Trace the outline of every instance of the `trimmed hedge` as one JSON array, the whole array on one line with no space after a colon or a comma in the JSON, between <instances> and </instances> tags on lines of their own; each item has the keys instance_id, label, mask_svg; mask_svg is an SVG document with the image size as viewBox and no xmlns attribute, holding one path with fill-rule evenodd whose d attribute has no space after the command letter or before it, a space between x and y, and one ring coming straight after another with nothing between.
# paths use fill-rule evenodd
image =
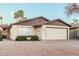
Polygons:
<instances>
[{"instance_id":1,"label":"trimmed hedge","mask_svg":"<svg viewBox=\"0 0 79 59\"><path fill-rule=\"evenodd\" d=\"M0 41L4 40L3 39L3 36L1 34L0 36Z\"/></svg>"},{"instance_id":2,"label":"trimmed hedge","mask_svg":"<svg viewBox=\"0 0 79 59\"><path fill-rule=\"evenodd\" d=\"M39 40L38 36L35 35L31 37L31 40L34 41L39 41Z\"/></svg>"},{"instance_id":3,"label":"trimmed hedge","mask_svg":"<svg viewBox=\"0 0 79 59\"><path fill-rule=\"evenodd\" d=\"M4 39L8 37L6 35L2 35Z\"/></svg>"},{"instance_id":4,"label":"trimmed hedge","mask_svg":"<svg viewBox=\"0 0 79 59\"><path fill-rule=\"evenodd\" d=\"M16 36L18 37L14 40L17 41L39 41L39 40L38 36L34 35L32 36Z\"/></svg>"},{"instance_id":5,"label":"trimmed hedge","mask_svg":"<svg viewBox=\"0 0 79 59\"><path fill-rule=\"evenodd\" d=\"M0 31L0 41L2 41L3 40L2 31Z\"/></svg>"},{"instance_id":6,"label":"trimmed hedge","mask_svg":"<svg viewBox=\"0 0 79 59\"><path fill-rule=\"evenodd\" d=\"M16 41L25 41L26 40L26 36L17 36Z\"/></svg>"}]
</instances>

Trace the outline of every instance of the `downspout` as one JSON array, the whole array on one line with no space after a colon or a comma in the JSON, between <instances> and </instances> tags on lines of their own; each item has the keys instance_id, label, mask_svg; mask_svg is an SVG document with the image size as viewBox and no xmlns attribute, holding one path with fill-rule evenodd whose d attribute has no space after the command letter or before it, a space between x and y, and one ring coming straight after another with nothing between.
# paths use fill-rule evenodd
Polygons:
<instances>
[{"instance_id":1,"label":"downspout","mask_svg":"<svg viewBox=\"0 0 79 59\"><path fill-rule=\"evenodd\" d=\"M67 38L69 41L69 27L67 30Z\"/></svg>"}]
</instances>

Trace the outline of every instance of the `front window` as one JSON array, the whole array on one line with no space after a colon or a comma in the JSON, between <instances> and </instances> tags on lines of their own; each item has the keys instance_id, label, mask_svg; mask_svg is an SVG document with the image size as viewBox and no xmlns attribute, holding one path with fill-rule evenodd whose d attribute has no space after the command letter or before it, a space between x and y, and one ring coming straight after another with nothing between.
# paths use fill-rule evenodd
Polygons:
<instances>
[{"instance_id":1,"label":"front window","mask_svg":"<svg viewBox=\"0 0 79 59\"><path fill-rule=\"evenodd\" d=\"M32 28L31 27L28 27L24 28L19 28L19 35L24 35L25 36L32 35Z\"/></svg>"}]
</instances>

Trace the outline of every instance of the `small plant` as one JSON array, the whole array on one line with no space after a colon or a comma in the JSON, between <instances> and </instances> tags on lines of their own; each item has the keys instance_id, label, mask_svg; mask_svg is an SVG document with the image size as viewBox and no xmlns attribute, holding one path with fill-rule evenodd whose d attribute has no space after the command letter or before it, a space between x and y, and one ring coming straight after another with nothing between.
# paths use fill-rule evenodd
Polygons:
<instances>
[{"instance_id":1,"label":"small plant","mask_svg":"<svg viewBox=\"0 0 79 59\"><path fill-rule=\"evenodd\" d=\"M3 39L3 36L1 34L0 36L0 41L4 40Z\"/></svg>"},{"instance_id":2,"label":"small plant","mask_svg":"<svg viewBox=\"0 0 79 59\"><path fill-rule=\"evenodd\" d=\"M2 35L4 39L8 37L6 35Z\"/></svg>"},{"instance_id":3,"label":"small plant","mask_svg":"<svg viewBox=\"0 0 79 59\"><path fill-rule=\"evenodd\" d=\"M79 36L77 38L79 41Z\"/></svg>"},{"instance_id":4,"label":"small plant","mask_svg":"<svg viewBox=\"0 0 79 59\"><path fill-rule=\"evenodd\" d=\"M39 41L39 37L36 35L35 35L31 37L31 41Z\"/></svg>"},{"instance_id":5,"label":"small plant","mask_svg":"<svg viewBox=\"0 0 79 59\"><path fill-rule=\"evenodd\" d=\"M3 40L2 31L0 31L0 41L2 41Z\"/></svg>"},{"instance_id":6,"label":"small plant","mask_svg":"<svg viewBox=\"0 0 79 59\"><path fill-rule=\"evenodd\" d=\"M19 41L26 41L26 36L16 36L18 37L14 40Z\"/></svg>"}]
</instances>

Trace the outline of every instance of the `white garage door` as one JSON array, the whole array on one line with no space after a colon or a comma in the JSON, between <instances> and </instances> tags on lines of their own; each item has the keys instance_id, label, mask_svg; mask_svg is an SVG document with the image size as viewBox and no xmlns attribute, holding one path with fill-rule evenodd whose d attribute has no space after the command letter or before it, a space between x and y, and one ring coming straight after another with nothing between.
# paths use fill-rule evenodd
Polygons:
<instances>
[{"instance_id":1,"label":"white garage door","mask_svg":"<svg viewBox=\"0 0 79 59\"><path fill-rule=\"evenodd\" d=\"M67 29L55 28L47 28L47 37L46 35L48 41L49 40L55 40L58 39L56 40L61 39L67 39Z\"/></svg>"}]
</instances>

